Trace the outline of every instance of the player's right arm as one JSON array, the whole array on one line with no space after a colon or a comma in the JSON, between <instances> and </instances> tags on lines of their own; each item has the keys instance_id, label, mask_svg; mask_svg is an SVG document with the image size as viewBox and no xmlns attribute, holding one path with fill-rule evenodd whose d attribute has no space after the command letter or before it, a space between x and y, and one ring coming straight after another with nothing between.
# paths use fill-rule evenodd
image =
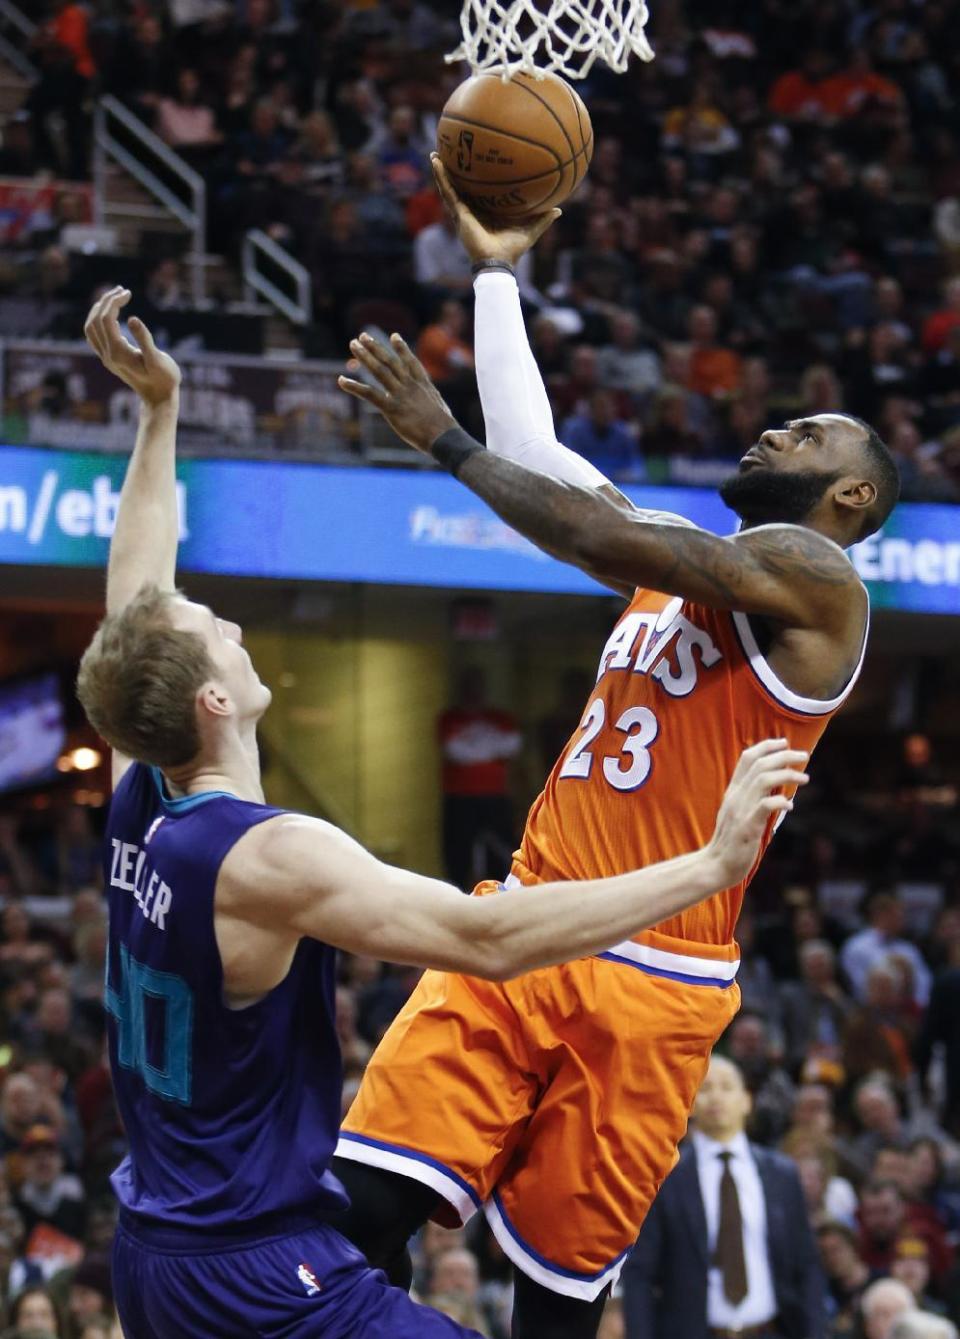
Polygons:
<instances>
[{"instance_id":1,"label":"player's right arm","mask_svg":"<svg viewBox=\"0 0 960 1339\"><path fill-rule=\"evenodd\" d=\"M137 393L140 403L139 425L135 444L122 489L108 559L106 598L107 614L119 612L146 583L153 583L164 590L174 591L178 534L175 470L175 446L179 399L180 371L173 359L158 350L147 327L136 317L129 318L129 327L137 342L135 347L120 333L119 316L131 297L130 291L117 286L102 296L92 307L84 327L85 337L106 368ZM131 760L113 752L113 782L116 786Z\"/></svg>"},{"instance_id":2,"label":"player's right arm","mask_svg":"<svg viewBox=\"0 0 960 1339\"><path fill-rule=\"evenodd\" d=\"M486 270L475 277L474 348L477 380L484 420L486 446L491 452L557 480L596 491L631 514L636 519L689 527L694 523L676 514L637 508L607 477L590 462L558 441L549 397L528 340L516 277L506 271ZM526 222L495 229L486 225L457 193L437 155L432 155L436 185L472 263L492 260L513 268L561 213L555 209ZM630 597L634 589L627 583L605 582Z\"/></svg>"},{"instance_id":3,"label":"player's right arm","mask_svg":"<svg viewBox=\"0 0 960 1339\"><path fill-rule=\"evenodd\" d=\"M456 971L491 979L505 979L533 969L597 953L744 879L756 860L762 837L773 815L793 806L778 790L804 784L807 753L790 750L782 739L765 741L744 752L724 798L713 837L704 849L649 868L604 880L559 882L506 891L487 897L466 897L450 885L383 864L342 832L316 819L286 814L248 831L223 863L223 899L218 885L218 902L231 917L270 932L312 937L353 952L399 963Z\"/></svg>"}]
</instances>

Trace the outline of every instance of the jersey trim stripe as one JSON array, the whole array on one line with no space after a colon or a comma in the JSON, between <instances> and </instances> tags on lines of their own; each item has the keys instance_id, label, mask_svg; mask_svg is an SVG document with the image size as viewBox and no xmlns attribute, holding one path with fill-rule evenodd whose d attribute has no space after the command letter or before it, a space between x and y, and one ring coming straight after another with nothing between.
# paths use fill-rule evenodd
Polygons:
<instances>
[{"instance_id":1,"label":"jersey trim stripe","mask_svg":"<svg viewBox=\"0 0 960 1339\"><path fill-rule=\"evenodd\" d=\"M559 1294L586 1301L593 1301L606 1286L618 1278L626 1258L632 1248L632 1243L608 1266L594 1274L577 1273L550 1262L523 1240L507 1216L498 1194L495 1190L492 1197L483 1206L490 1227L504 1252L514 1265L536 1282Z\"/></svg>"},{"instance_id":2,"label":"jersey trim stripe","mask_svg":"<svg viewBox=\"0 0 960 1339\"><path fill-rule=\"evenodd\" d=\"M782 705L793 711L812 716L828 715L844 703L858 680L865 659L870 619L870 611L868 602L867 618L858 662L846 686L840 694L833 699L825 700L807 698L794 692L782 683L761 652L747 615L738 611L732 611L732 621L742 649L756 677L767 691Z\"/></svg>"},{"instance_id":3,"label":"jersey trim stripe","mask_svg":"<svg viewBox=\"0 0 960 1339\"><path fill-rule=\"evenodd\" d=\"M728 963L691 958L657 951L633 941L627 941L595 956L600 959L614 962L631 967L653 976L674 980L685 984L724 989L733 985L740 965L739 960ZM692 963L701 964L710 969L709 974L701 975L683 969ZM642 955L650 955L658 959L668 960L673 965L667 966L659 962L645 961Z\"/></svg>"},{"instance_id":4,"label":"jersey trim stripe","mask_svg":"<svg viewBox=\"0 0 960 1339\"><path fill-rule=\"evenodd\" d=\"M451 1204L462 1220L465 1224L482 1205L479 1195L468 1183L441 1162L418 1151L347 1131L341 1130L335 1152L335 1156L406 1176L432 1188Z\"/></svg>"}]
</instances>

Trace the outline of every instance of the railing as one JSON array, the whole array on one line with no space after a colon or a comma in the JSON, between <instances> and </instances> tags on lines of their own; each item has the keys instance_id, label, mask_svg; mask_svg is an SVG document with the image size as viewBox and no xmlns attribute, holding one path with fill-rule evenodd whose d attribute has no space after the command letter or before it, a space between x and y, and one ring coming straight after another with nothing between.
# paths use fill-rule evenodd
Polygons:
<instances>
[{"instance_id":1,"label":"railing","mask_svg":"<svg viewBox=\"0 0 960 1339\"><path fill-rule=\"evenodd\" d=\"M107 213L146 220L156 217L155 207L107 201L107 167L111 160L122 168L171 215L192 234L192 252L189 258L193 302L201 305L205 299L206 186L203 178L142 121L112 95L105 95L96 106L94 135L94 189L96 222L103 225Z\"/></svg>"},{"instance_id":2,"label":"railing","mask_svg":"<svg viewBox=\"0 0 960 1339\"><path fill-rule=\"evenodd\" d=\"M248 232L244 239L242 255L242 271L244 286L248 297L258 294L296 325L309 325L312 319L312 288L309 270L262 231L256 229Z\"/></svg>"},{"instance_id":3,"label":"railing","mask_svg":"<svg viewBox=\"0 0 960 1339\"><path fill-rule=\"evenodd\" d=\"M26 79L32 82L36 77L36 67L23 48L28 47L37 30L37 25L9 0L0 0L0 56L4 59Z\"/></svg>"}]
</instances>

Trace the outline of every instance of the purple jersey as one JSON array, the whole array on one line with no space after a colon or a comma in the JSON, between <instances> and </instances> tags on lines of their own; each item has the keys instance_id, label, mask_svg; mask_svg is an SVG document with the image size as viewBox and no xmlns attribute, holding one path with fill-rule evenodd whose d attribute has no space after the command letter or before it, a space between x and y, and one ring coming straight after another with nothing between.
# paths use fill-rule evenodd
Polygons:
<instances>
[{"instance_id":1,"label":"purple jersey","mask_svg":"<svg viewBox=\"0 0 960 1339\"><path fill-rule=\"evenodd\" d=\"M112 800L106 831L105 868L110 918L106 995L111 1067L130 1152L112 1177L122 1208L141 1220L188 1228L230 1230L240 1223L255 1228L294 1215L319 1213L346 1207L346 1194L329 1169L339 1127L342 1073L334 1022L335 951L319 942L302 940L286 979L257 1003L236 1011L224 1004L222 967L214 930L214 892L222 861L242 834L281 811L216 791L174 800L166 797L159 771L134 763L123 778Z\"/></svg>"}]
</instances>

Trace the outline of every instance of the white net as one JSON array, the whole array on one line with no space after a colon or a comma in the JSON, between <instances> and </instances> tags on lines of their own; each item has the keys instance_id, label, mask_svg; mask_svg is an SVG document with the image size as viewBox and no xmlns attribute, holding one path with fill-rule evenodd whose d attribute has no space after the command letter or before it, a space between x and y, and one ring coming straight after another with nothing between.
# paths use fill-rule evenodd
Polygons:
<instances>
[{"instance_id":1,"label":"white net","mask_svg":"<svg viewBox=\"0 0 960 1339\"><path fill-rule=\"evenodd\" d=\"M464 0L461 18L463 40L458 49L446 57L448 61L466 61L474 72L492 70L508 75L521 70L534 74L548 69L572 79L584 78L598 58L618 74L624 71L631 54L649 62L655 56L644 31L650 17L645 0Z\"/></svg>"}]
</instances>

